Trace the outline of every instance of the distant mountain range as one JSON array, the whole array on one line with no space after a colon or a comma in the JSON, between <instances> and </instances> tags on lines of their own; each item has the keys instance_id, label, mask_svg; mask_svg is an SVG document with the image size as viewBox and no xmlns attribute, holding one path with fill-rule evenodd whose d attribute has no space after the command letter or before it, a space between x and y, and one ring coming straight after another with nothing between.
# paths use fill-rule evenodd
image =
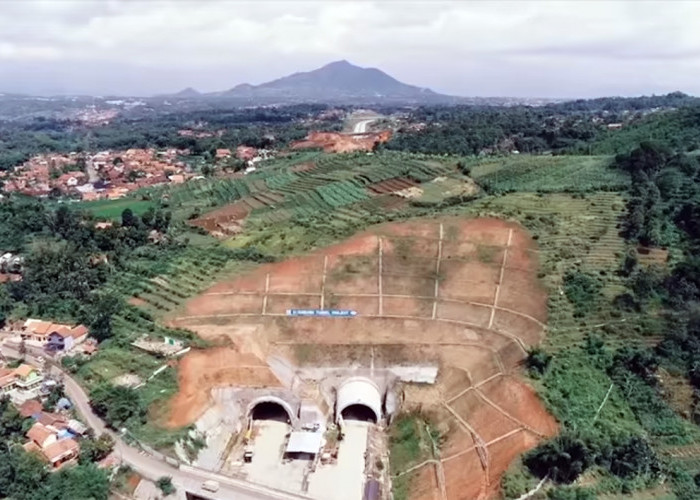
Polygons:
<instances>
[{"instance_id":1,"label":"distant mountain range","mask_svg":"<svg viewBox=\"0 0 700 500\"><path fill-rule=\"evenodd\" d=\"M402 83L377 68L362 68L343 60L330 63L313 71L295 73L260 85L240 84L226 91L203 94L189 88L166 97L188 99L219 97L245 101L257 104L307 102L372 103L456 103L460 98L436 93L432 90Z\"/></svg>"}]
</instances>

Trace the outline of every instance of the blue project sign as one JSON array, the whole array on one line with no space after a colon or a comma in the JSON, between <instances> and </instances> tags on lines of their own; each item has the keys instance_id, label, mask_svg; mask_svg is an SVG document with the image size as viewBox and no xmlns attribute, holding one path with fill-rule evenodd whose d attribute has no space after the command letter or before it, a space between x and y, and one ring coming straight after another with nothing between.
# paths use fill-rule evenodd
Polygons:
<instances>
[{"instance_id":1,"label":"blue project sign","mask_svg":"<svg viewBox=\"0 0 700 500\"><path fill-rule=\"evenodd\" d=\"M287 309L287 316L308 317L353 317L357 315L357 311L353 310L331 309Z\"/></svg>"}]
</instances>

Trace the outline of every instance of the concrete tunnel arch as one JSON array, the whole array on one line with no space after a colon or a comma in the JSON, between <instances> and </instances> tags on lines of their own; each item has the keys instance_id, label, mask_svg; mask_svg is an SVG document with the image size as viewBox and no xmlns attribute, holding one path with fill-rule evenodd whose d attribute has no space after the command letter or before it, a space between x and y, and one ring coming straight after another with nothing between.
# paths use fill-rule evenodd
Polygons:
<instances>
[{"instance_id":1,"label":"concrete tunnel arch","mask_svg":"<svg viewBox=\"0 0 700 500\"><path fill-rule=\"evenodd\" d=\"M280 397L270 395L268 396L262 396L255 399L248 405L248 408L246 413L249 419L253 418L257 406L264 405L276 405L286 412L290 423L295 428L297 428L299 422L297 414L289 403Z\"/></svg>"},{"instance_id":2,"label":"concrete tunnel arch","mask_svg":"<svg viewBox=\"0 0 700 500\"><path fill-rule=\"evenodd\" d=\"M342 382L338 387L337 391L336 412L336 421L346 417L345 410L359 410L373 417L374 422L379 422L382 417L382 397L380 389L374 382L367 378L363 377L351 377Z\"/></svg>"}]
</instances>

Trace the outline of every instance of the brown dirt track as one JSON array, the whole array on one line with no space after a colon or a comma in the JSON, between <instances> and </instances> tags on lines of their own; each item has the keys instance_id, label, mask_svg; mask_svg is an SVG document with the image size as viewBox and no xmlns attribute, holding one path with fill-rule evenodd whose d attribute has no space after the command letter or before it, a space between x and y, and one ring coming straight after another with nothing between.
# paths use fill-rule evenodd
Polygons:
<instances>
[{"instance_id":1,"label":"brown dirt track","mask_svg":"<svg viewBox=\"0 0 700 500\"><path fill-rule=\"evenodd\" d=\"M547 297L537 280L537 256L534 242L520 225L496 219L443 218L381 225L343 242L303 257L263 266L246 275L224 280L188 302L171 324L189 329L210 340L226 339L235 347L211 351L212 363L207 362L208 351L198 351L183 358L179 372L181 391L172 404L171 425L188 424L206 409L209 390L216 385L278 385L271 373L263 368L267 354L283 355L294 363L335 366L340 362L376 366L438 360L440 367L437 384L405 387L405 405L431 413L445 437L439 460L425 463L412 472L422 486L413 491L413 499L484 499L496 496L501 475L516 456L557 431L556 421L547 414L533 390L520 377L520 365L529 346L538 343L544 335ZM297 307L355 308L359 315L350 319L286 317L285 309ZM253 376L238 367L259 366Z\"/></svg>"}]
</instances>

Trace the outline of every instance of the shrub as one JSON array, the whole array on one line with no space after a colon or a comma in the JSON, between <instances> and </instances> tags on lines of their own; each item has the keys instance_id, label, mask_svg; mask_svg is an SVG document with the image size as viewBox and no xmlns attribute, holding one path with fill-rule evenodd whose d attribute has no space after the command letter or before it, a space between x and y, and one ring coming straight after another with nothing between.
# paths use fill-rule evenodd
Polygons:
<instances>
[{"instance_id":1,"label":"shrub","mask_svg":"<svg viewBox=\"0 0 700 500\"><path fill-rule=\"evenodd\" d=\"M615 444L604 459L607 463L608 469L616 476L624 478L630 478L636 476L654 476L658 474L660 470L660 465L658 460L654 451L647 441L638 436L633 436Z\"/></svg>"},{"instance_id":2,"label":"shrub","mask_svg":"<svg viewBox=\"0 0 700 500\"><path fill-rule=\"evenodd\" d=\"M538 347L534 347L529 350L526 360L526 365L528 369L533 376L539 376L544 374L551 363L552 357L553 356Z\"/></svg>"},{"instance_id":3,"label":"shrub","mask_svg":"<svg viewBox=\"0 0 700 500\"><path fill-rule=\"evenodd\" d=\"M574 306L574 312L575 316L582 316L591 311L595 306L600 295L601 285L595 277L589 274L577 271L567 273L564 277L564 290L567 297Z\"/></svg>"},{"instance_id":4,"label":"shrub","mask_svg":"<svg viewBox=\"0 0 700 500\"><path fill-rule=\"evenodd\" d=\"M145 417L146 412L144 404L138 392L132 388L119 386L114 386L110 384L101 384L94 388L90 393L90 403L94 411L105 420L105 422L113 428L117 429L130 420L135 419L142 421Z\"/></svg>"},{"instance_id":5,"label":"shrub","mask_svg":"<svg viewBox=\"0 0 700 500\"><path fill-rule=\"evenodd\" d=\"M173 494L176 490L172 483L172 478L168 476L163 476L158 479L157 484L158 487L165 496Z\"/></svg>"},{"instance_id":6,"label":"shrub","mask_svg":"<svg viewBox=\"0 0 700 500\"><path fill-rule=\"evenodd\" d=\"M596 496L592 490L586 488L567 486L563 486L549 490L546 497L550 500L595 500Z\"/></svg>"}]
</instances>

